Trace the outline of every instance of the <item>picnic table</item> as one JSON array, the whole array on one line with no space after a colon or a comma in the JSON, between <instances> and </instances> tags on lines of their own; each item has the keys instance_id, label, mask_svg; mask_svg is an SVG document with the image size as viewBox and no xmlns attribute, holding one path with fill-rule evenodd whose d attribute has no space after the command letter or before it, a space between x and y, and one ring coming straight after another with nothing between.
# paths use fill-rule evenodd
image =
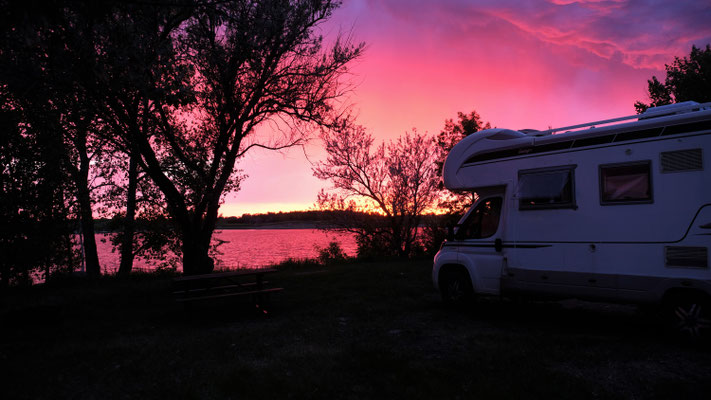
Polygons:
<instances>
[{"instance_id":1,"label":"picnic table","mask_svg":"<svg viewBox=\"0 0 711 400\"><path fill-rule=\"evenodd\" d=\"M173 279L173 294L176 301L183 302L189 302L237 296L247 296L257 307L262 302L268 299L269 294L283 290L283 288L268 286L269 282L263 278L267 275L278 271L275 269L266 268L262 269L237 270L225 272L185 276Z\"/></svg>"}]
</instances>

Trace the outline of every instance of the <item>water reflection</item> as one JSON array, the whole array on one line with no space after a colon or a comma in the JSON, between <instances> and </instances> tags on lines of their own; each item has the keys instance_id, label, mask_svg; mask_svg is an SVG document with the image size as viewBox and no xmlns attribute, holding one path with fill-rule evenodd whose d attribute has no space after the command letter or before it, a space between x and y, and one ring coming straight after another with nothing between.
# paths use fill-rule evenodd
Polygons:
<instances>
[{"instance_id":1,"label":"water reflection","mask_svg":"<svg viewBox=\"0 0 711 400\"><path fill-rule=\"evenodd\" d=\"M318 248L324 248L332 241L338 241L346 254L350 256L355 255L356 249L355 239L351 234L312 229L243 229L238 230L217 230L213 236L213 243L220 241L224 242L218 249L222 253L218 258L221 263L218 267L223 268L257 268L280 262L289 258L313 258L318 256ZM100 262L104 273L115 273L119 265L119 253L113 251L107 234L97 234L97 242ZM150 270L154 267L142 260L136 259L133 266L137 270Z\"/></svg>"}]
</instances>

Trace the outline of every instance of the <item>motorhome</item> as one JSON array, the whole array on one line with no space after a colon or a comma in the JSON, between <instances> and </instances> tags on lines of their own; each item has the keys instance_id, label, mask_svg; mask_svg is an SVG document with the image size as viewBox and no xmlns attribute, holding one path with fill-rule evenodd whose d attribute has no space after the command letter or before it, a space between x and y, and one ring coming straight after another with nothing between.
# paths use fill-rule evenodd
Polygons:
<instances>
[{"instance_id":1,"label":"motorhome","mask_svg":"<svg viewBox=\"0 0 711 400\"><path fill-rule=\"evenodd\" d=\"M446 158L443 171L444 186L453 191L475 193L476 200L434 258L433 282L446 302L461 302L478 295L511 296L527 295L660 305L682 330L695 335L710 327L711 273L708 256L711 245L711 103L685 102L650 108L642 114L541 131L533 130L488 129L468 136L455 145Z\"/></svg>"}]
</instances>

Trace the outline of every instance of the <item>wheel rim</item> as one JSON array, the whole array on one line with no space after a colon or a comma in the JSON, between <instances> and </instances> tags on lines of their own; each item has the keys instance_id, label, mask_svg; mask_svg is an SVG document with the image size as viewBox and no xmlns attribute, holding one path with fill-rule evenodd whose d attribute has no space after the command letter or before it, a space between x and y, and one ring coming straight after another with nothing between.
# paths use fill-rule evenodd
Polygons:
<instances>
[{"instance_id":1,"label":"wheel rim","mask_svg":"<svg viewBox=\"0 0 711 400\"><path fill-rule=\"evenodd\" d=\"M449 282L448 289L449 298L453 301L457 301L460 300L464 297L464 293L461 282L457 278Z\"/></svg>"},{"instance_id":2,"label":"wheel rim","mask_svg":"<svg viewBox=\"0 0 711 400\"><path fill-rule=\"evenodd\" d=\"M679 332L692 337L699 337L705 334L711 326L711 320L704 311L703 306L697 303L693 303L691 304L677 306L674 310L674 315L676 319L676 327Z\"/></svg>"}]
</instances>

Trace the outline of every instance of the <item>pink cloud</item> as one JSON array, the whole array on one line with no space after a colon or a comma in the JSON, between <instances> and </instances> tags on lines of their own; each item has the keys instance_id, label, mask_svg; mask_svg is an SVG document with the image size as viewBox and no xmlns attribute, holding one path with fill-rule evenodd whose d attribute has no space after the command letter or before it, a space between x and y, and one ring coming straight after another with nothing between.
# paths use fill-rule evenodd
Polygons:
<instances>
[{"instance_id":1,"label":"pink cloud","mask_svg":"<svg viewBox=\"0 0 711 400\"><path fill-rule=\"evenodd\" d=\"M602 58L610 59L620 52L624 63L636 68L661 68L668 55L688 52L692 44L703 45L711 41L711 4L696 0L683 0L671 2L652 2L636 0L598 1L576 1L564 0L542 1L528 1L494 0L473 2L456 0L429 2L397 0L383 1L372 0L367 3L380 12L387 12L395 18L416 23L424 29L444 29L436 26L451 23L450 28L480 25L486 21L494 21L519 30L541 41L560 46L578 47Z\"/></svg>"},{"instance_id":2,"label":"pink cloud","mask_svg":"<svg viewBox=\"0 0 711 400\"><path fill-rule=\"evenodd\" d=\"M590 9L607 10L619 8L615 6L620 6L627 2L625 0L548 0L548 3L561 6L572 5L579 5L585 7L592 8Z\"/></svg>"}]
</instances>

